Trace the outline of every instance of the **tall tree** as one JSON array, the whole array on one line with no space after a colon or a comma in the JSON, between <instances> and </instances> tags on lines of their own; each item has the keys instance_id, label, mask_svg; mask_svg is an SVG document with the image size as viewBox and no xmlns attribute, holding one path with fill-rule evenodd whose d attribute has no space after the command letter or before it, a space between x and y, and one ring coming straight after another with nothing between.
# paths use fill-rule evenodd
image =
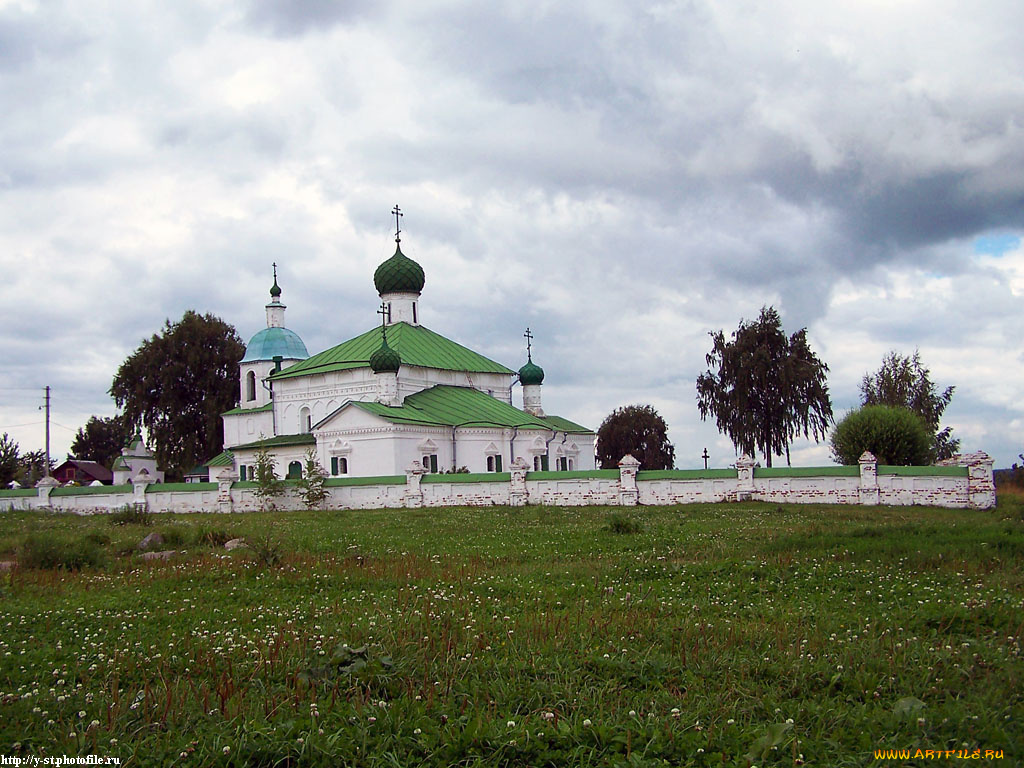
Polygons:
<instances>
[{"instance_id":1,"label":"tall tree","mask_svg":"<svg viewBox=\"0 0 1024 768\"><path fill-rule=\"evenodd\" d=\"M639 461L641 469L672 469L674 462L674 447L667 439L667 424L651 405L631 405L617 409L604 419L597 432L597 457L602 468L615 469L624 455L630 454Z\"/></svg>"},{"instance_id":2,"label":"tall tree","mask_svg":"<svg viewBox=\"0 0 1024 768\"><path fill-rule=\"evenodd\" d=\"M232 326L210 314L201 315L189 309L177 323L167 321L162 331L143 343L120 367L109 390L128 423L144 425L154 443L154 451L160 467L176 477L222 449L223 429L220 414L234 406L238 393L238 363L245 351L244 345Z\"/></svg>"},{"instance_id":3,"label":"tall tree","mask_svg":"<svg viewBox=\"0 0 1024 768\"><path fill-rule=\"evenodd\" d=\"M799 435L819 441L824 438L833 418L826 377L829 368L810 349L804 328L787 337L782 329L779 315L773 307L763 307L757 321L742 321L728 342L723 331L712 332L713 348L705 357L709 370L697 378L697 400L702 420L713 414L719 430L727 435L739 450L753 457L760 450L771 468L773 456L785 454L789 464L789 446Z\"/></svg>"},{"instance_id":4,"label":"tall tree","mask_svg":"<svg viewBox=\"0 0 1024 768\"><path fill-rule=\"evenodd\" d=\"M33 487L46 473L46 457L43 449L23 453L19 458L18 483L25 487ZM55 459L49 458L49 472L52 473L56 466Z\"/></svg>"},{"instance_id":5,"label":"tall tree","mask_svg":"<svg viewBox=\"0 0 1024 768\"><path fill-rule=\"evenodd\" d=\"M123 415L102 418L91 416L83 427L79 429L71 446L72 454L79 459L98 462L110 470L125 443L134 432L134 426L125 419Z\"/></svg>"},{"instance_id":6,"label":"tall tree","mask_svg":"<svg viewBox=\"0 0 1024 768\"><path fill-rule=\"evenodd\" d=\"M19 445L5 432L0 439L0 488L6 488L16 479L19 469Z\"/></svg>"},{"instance_id":7,"label":"tall tree","mask_svg":"<svg viewBox=\"0 0 1024 768\"><path fill-rule=\"evenodd\" d=\"M934 457L939 460L950 458L959 450L960 440L952 437L952 428L939 429L942 413L950 403L955 387L951 385L940 393L930 378L930 370L921 364L919 351L915 350L913 356L903 356L892 350L884 359L881 368L873 374L865 375L861 383L862 405L886 405L907 408L917 414L925 423L933 435Z\"/></svg>"}]
</instances>

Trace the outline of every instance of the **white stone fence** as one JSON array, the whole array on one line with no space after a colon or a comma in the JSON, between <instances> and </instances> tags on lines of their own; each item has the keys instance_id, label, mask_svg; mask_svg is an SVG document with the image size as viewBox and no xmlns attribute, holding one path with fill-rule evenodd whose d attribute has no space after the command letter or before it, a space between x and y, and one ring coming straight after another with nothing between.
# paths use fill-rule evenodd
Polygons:
<instances>
[{"instance_id":1,"label":"white stone fence","mask_svg":"<svg viewBox=\"0 0 1024 768\"><path fill-rule=\"evenodd\" d=\"M755 500L779 503L820 503L880 505L918 505L983 509L996 506L991 457L981 452L961 455L938 466L902 467L878 465L872 454L864 453L858 467L840 466L810 468L760 468L746 455L731 469L639 471L639 462L627 454L615 470L533 472L521 458L513 462L510 473L428 474L417 461L401 476L327 479L325 508L338 509L503 505L614 506L667 505ZM112 486L60 487L42 482L38 488L0 491L0 511L43 508L80 514L109 513L129 505L155 512L240 512L260 509L254 482L239 482L226 473L213 483L150 483L148 476L135 477L132 485ZM299 509L303 506L294 481L286 481L287 494L275 501L277 509Z\"/></svg>"}]
</instances>

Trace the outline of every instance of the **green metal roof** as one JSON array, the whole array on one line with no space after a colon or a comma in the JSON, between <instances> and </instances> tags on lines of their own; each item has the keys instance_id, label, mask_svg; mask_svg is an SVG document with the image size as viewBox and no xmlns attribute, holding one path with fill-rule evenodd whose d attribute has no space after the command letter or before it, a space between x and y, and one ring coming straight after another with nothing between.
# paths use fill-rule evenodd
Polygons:
<instances>
[{"instance_id":1,"label":"green metal roof","mask_svg":"<svg viewBox=\"0 0 1024 768\"><path fill-rule=\"evenodd\" d=\"M226 450L209 460L205 465L206 467L223 466L233 466L234 462L234 456L230 451Z\"/></svg>"},{"instance_id":2,"label":"green metal roof","mask_svg":"<svg viewBox=\"0 0 1024 768\"><path fill-rule=\"evenodd\" d=\"M407 257L400 251L400 246L396 246L396 251L394 255L379 265L374 274L374 284L379 294L394 292L407 292L420 293L425 283L425 277L423 269L418 263Z\"/></svg>"},{"instance_id":3,"label":"green metal roof","mask_svg":"<svg viewBox=\"0 0 1024 768\"><path fill-rule=\"evenodd\" d=\"M292 359L301 360L308 358L308 352L300 337L294 332L286 328L278 327L269 327L260 331L253 336L246 347L246 352L241 362L270 361L276 356L280 356L286 360Z\"/></svg>"},{"instance_id":4,"label":"green metal roof","mask_svg":"<svg viewBox=\"0 0 1024 768\"><path fill-rule=\"evenodd\" d=\"M393 423L404 423L431 426L481 426L516 427L545 430L556 429L548 420L535 417L487 394L473 388L439 385L406 397L402 406L389 406L378 403L352 401L351 404ZM585 428L573 424L576 432L589 432ZM559 419L560 423L571 424L565 420Z\"/></svg>"},{"instance_id":5,"label":"green metal roof","mask_svg":"<svg viewBox=\"0 0 1024 768\"><path fill-rule=\"evenodd\" d=\"M303 434L284 435L268 438L232 447L233 451L258 449L262 446L269 448L276 447L300 445L315 445L316 440L312 433L301 433Z\"/></svg>"},{"instance_id":6,"label":"green metal roof","mask_svg":"<svg viewBox=\"0 0 1024 768\"><path fill-rule=\"evenodd\" d=\"M249 408L237 407L222 413L220 416L248 414L252 414L262 412L268 412L273 410L273 403L268 403L266 405L254 408Z\"/></svg>"},{"instance_id":7,"label":"green metal roof","mask_svg":"<svg viewBox=\"0 0 1024 768\"><path fill-rule=\"evenodd\" d=\"M513 374L512 370L477 353L422 326L414 326L404 322L398 322L386 328L386 337L389 346L399 354L403 365L447 370L486 373ZM379 349L381 342L379 326L356 337L271 375L271 379L276 380L333 371L369 367L369 358Z\"/></svg>"},{"instance_id":8,"label":"green metal roof","mask_svg":"<svg viewBox=\"0 0 1024 768\"><path fill-rule=\"evenodd\" d=\"M114 471L130 469L127 463L122 456L118 456L113 463L112 468Z\"/></svg>"},{"instance_id":9,"label":"green metal roof","mask_svg":"<svg viewBox=\"0 0 1024 768\"><path fill-rule=\"evenodd\" d=\"M550 415L545 415L541 420L545 422L549 428L556 431L573 433L588 434L593 434L593 431L583 426L561 417Z\"/></svg>"}]
</instances>

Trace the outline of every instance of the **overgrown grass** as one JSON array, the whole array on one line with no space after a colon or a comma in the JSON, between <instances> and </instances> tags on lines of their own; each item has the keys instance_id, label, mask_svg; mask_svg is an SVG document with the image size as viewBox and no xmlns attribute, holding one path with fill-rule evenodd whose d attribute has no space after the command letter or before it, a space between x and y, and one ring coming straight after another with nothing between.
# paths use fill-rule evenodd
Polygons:
<instances>
[{"instance_id":1,"label":"overgrown grass","mask_svg":"<svg viewBox=\"0 0 1024 768\"><path fill-rule=\"evenodd\" d=\"M27 540L93 541L108 563L71 572L21 566L0 579L0 753L11 755L114 755L126 765L739 766L793 765L846 766L898 764L873 758L874 749L1003 749L1002 766L1023 762L1024 527L1016 503L1003 497L996 511L735 504L629 510L630 536L612 532L613 508L473 508L154 517L155 530L178 532L184 554L170 561L143 562L128 552L143 532L107 525L103 518L8 514L0 534L0 551L22 552ZM268 568L256 550L226 552L215 543L225 536L272 543L277 564ZM936 760L910 758L899 765L935 765Z\"/></svg>"}]
</instances>

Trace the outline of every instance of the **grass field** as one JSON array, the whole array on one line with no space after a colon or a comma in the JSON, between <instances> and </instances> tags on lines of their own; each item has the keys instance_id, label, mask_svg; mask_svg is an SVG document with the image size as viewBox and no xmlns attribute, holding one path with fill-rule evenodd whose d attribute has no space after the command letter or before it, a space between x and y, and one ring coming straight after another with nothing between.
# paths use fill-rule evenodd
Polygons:
<instances>
[{"instance_id":1,"label":"grass field","mask_svg":"<svg viewBox=\"0 0 1024 768\"><path fill-rule=\"evenodd\" d=\"M593 766L826 766L963 764L962 756L980 749L978 764L1024 764L1024 496L1007 496L994 511L738 504L656 508L473 508L153 517L151 525L112 525L110 519L8 512L0 516L0 558L21 563L0 576L0 756L118 756L124 765ZM170 561L143 561L133 547L151 531L161 531L178 554ZM875 749L909 750L910 759L875 759ZM226 552L220 543L244 535L254 547ZM967 750L933 759L918 750ZM87 563L81 570L62 570L61 562Z\"/></svg>"}]
</instances>

